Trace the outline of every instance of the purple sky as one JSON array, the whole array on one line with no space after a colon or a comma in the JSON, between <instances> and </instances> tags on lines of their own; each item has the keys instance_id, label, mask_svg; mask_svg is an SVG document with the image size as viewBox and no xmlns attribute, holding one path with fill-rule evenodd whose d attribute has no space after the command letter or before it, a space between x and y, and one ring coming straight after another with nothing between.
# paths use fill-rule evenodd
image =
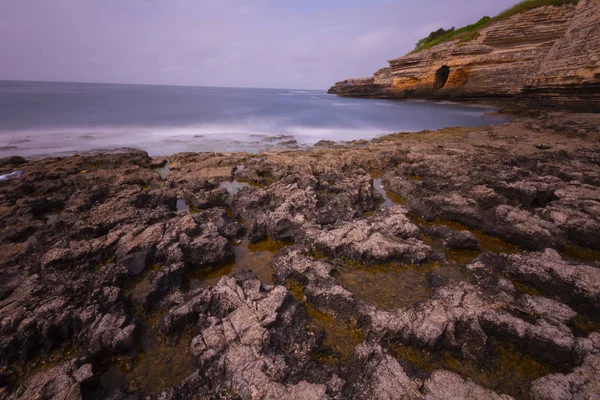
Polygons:
<instances>
[{"instance_id":1,"label":"purple sky","mask_svg":"<svg viewBox=\"0 0 600 400\"><path fill-rule=\"evenodd\" d=\"M401 0L395 1L361 0L0 0L0 79L169 84L216 86L303 88L325 89L335 82L350 77L370 76L377 69L387 65L387 60L398 57L412 50L416 41L439 27L461 26L477 21L482 15L494 15L514 4L517 0Z\"/></svg>"}]
</instances>

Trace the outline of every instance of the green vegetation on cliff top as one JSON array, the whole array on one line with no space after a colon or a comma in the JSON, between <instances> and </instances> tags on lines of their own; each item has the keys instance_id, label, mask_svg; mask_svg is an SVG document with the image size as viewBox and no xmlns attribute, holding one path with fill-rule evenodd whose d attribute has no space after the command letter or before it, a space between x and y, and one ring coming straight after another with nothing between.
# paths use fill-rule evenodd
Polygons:
<instances>
[{"instance_id":1,"label":"green vegetation on cliff top","mask_svg":"<svg viewBox=\"0 0 600 400\"><path fill-rule=\"evenodd\" d=\"M491 23L505 19L519 13L544 6L563 6L569 4L577 4L579 0L525 0L502 12L493 18L485 16L477 22L458 29L452 28L448 30L441 28L437 31L431 32L429 36L418 41L415 49L411 53L415 53L445 42L453 40L459 40L463 42L474 39L479 35L479 31L487 26Z\"/></svg>"}]
</instances>

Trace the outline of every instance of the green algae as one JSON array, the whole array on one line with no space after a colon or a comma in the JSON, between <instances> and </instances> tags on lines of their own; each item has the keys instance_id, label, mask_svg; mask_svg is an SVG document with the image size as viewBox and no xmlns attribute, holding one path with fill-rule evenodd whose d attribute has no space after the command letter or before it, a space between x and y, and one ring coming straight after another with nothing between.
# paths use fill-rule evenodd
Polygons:
<instances>
[{"instance_id":1,"label":"green algae","mask_svg":"<svg viewBox=\"0 0 600 400\"><path fill-rule=\"evenodd\" d=\"M317 362L323 364L330 364L345 363L353 353L356 347L364 340L362 331L355 320L343 320L320 310L313 305L307 302L304 292L305 286L301 282L296 279L287 279L284 283L284 285L296 300L302 304L309 319L306 327L315 334L320 333L324 334L320 347L311 354Z\"/></svg>"},{"instance_id":2,"label":"green algae","mask_svg":"<svg viewBox=\"0 0 600 400\"><path fill-rule=\"evenodd\" d=\"M250 252L262 252L267 251L272 254L276 254L281 249L291 245L293 243L282 241L277 241L270 238L266 238L268 239L253 243L249 243L247 246Z\"/></svg>"},{"instance_id":3,"label":"green algae","mask_svg":"<svg viewBox=\"0 0 600 400\"><path fill-rule=\"evenodd\" d=\"M383 176L383 171L380 169L370 169L366 172L375 180L376 179L381 179Z\"/></svg>"},{"instance_id":4,"label":"green algae","mask_svg":"<svg viewBox=\"0 0 600 400\"><path fill-rule=\"evenodd\" d=\"M470 250L450 249L445 250L445 257L448 262L456 263L465 265L471 263L481 252L477 250Z\"/></svg>"},{"instance_id":5,"label":"green algae","mask_svg":"<svg viewBox=\"0 0 600 400\"><path fill-rule=\"evenodd\" d=\"M383 309L392 309L402 307L408 307L417 302L427 300L432 294L432 290L430 286L427 274L420 271L414 268L391 268L387 271L370 270L363 268L353 268L341 271L337 277L343 287L353 293L356 299Z\"/></svg>"},{"instance_id":6,"label":"green algae","mask_svg":"<svg viewBox=\"0 0 600 400\"><path fill-rule=\"evenodd\" d=\"M510 279L509 279L516 289L518 291L523 294L528 294L534 296L547 297L544 293L544 292L537 288L518 279L512 278Z\"/></svg>"},{"instance_id":7,"label":"green algae","mask_svg":"<svg viewBox=\"0 0 600 400\"><path fill-rule=\"evenodd\" d=\"M578 314L576 318L569 324L574 333L579 336L586 336L593 332L600 332L600 319L597 315L593 317L588 315L582 314Z\"/></svg>"},{"instance_id":8,"label":"green algae","mask_svg":"<svg viewBox=\"0 0 600 400\"><path fill-rule=\"evenodd\" d=\"M486 234L479 230L472 229L457 222L436 218L433 223L438 226L440 225L445 226L455 231L460 231L464 230L472 233L476 237L479 242L480 246L483 250L495 253L505 253L510 254L521 253L522 251L519 247L510 243L504 241L496 237Z\"/></svg>"},{"instance_id":9,"label":"green algae","mask_svg":"<svg viewBox=\"0 0 600 400\"><path fill-rule=\"evenodd\" d=\"M191 272L186 280L185 284L188 288L193 289L210 286L215 284L223 277L247 270L252 270L257 277L262 283L270 285L274 284L272 261L276 253L283 248L292 244L287 242L276 241L269 239L255 243L249 243L248 239L244 238L240 243L234 245L235 256L233 260L207 268L203 268L197 269Z\"/></svg>"},{"instance_id":10,"label":"green algae","mask_svg":"<svg viewBox=\"0 0 600 400\"><path fill-rule=\"evenodd\" d=\"M140 353L133 368L126 376L129 388L135 390L139 390L145 393L156 393L167 388L178 385L193 372L193 361L189 349L188 341L183 338L167 340L159 343L145 346L149 351Z\"/></svg>"},{"instance_id":11,"label":"green algae","mask_svg":"<svg viewBox=\"0 0 600 400\"><path fill-rule=\"evenodd\" d=\"M131 392L138 391L146 395L152 395L170 387L178 385L190 375L195 369L192 356L189 347L189 342L192 336L190 329L178 336L170 337L165 336L158 328L158 323L164 312L159 312L148 317L142 318L141 334L139 340L138 346L126 353L114 356L110 359L99 365L100 387L104 395L113 393L122 387Z\"/></svg>"},{"instance_id":12,"label":"green algae","mask_svg":"<svg viewBox=\"0 0 600 400\"><path fill-rule=\"evenodd\" d=\"M324 332L324 338L321 344L323 348L319 349L313 355L318 362L326 364L333 364L347 361L349 357L353 354L356 347L363 342L363 334L361 329L357 326L355 321L344 321L329 314L321 311L315 307L305 302L304 307L309 317L308 328L314 332Z\"/></svg>"},{"instance_id":13,"label":"green algae","mask_svg":"<svg viewBox=\"0 0 600 400\"><path fill-rule=\"evenodd\" d=\"M302 283L295 279L287 279L284 283L284 285L296 300L300 302L303 302L305 298L304 291L305 287Z\"/></svg>"},{"instance_id":14,"label":"green algae","mask_svg":"<svg viewBox=\"0 0 600 400\"><path fill-rule=\"evenodd\" d=\"M440 369L446 369L471 379L478 384L497 392L507 394L519 399L529 399L529 389L532 382L541 377L557 371L555 367L537 360L521 352L510 343L490 338L488 352L481 364L460 357L452 352L446 351L431 352L413 347L395 343L390 344L388 348L395 357L410 370L415 372L422 371L430 373Z\"/></svg>"},{"instance_id":15,"label":"green algae","mask_svg":"<svg viewBox=\"0 0 600 400\"><path fill-rule=\"evenodd\" d=\"M344 288L353 293L356 299L379 308L386 309L404 308L429 299L433 293L433 289L430 284L430 275L434 272L451 280L472 281L472 276L466 269L450 264L442 264L434 262L429 264L419 265L406 264L400 265L392 263L383 265L360 266L356 265L349 265L339 268L334 276Z\"/></svg>"},{"instance_id":16,"label":"green algae","mask_svg":"<svg viewBox=\"0 0 600 400\"><path fill-rule=\"evenodd\" d=\"M230 219L235 221L236 220L236 216L232 209L228 207L215 207L222 210L226 212L227 215Z\"/></svg>"},{"instance_id":17,"label":"green algae","mask_svg":"<svg viewBox=\"0 0 600 400\"><path fill-rule=\"evenodd\" d=\"M126 283L123 288L123 292L130 297L135 300L139 300L144 298L150 293L151 289L150 280L150 276L153 272L163 270L163 265L153 264L148 267L141 273L138 276L132 277Z\"/></svg>"},{"instance_id":18,"label":"green algae","mask_svg":"<svg viewBox=\"0 0 600 400\"><path fill-rule=\"evenodd\" d=\"M595 250L572 244L569 244L564 247L561 253L563 257L569 258L580 261L593 262L600 262L600 252Z\"/></svg>"},{"instance_id":19,"label":"green algae","mask_svg":"<svg viewBox=\"0 0 600 400\"><path fill-rule=\"evenodd\" d=\"M462 224L455 221L451 221L438 218L434 219L432 222L426 221L419 216L413 215L409 215L410 220L417 225L426 226L445 226L454 231L469 231L476 237L482 250L498 254L501 253L512 254L523 253L522 249L515 245L502 240L494 236L489 235L480 230L470 228Z\"/></svg>"}]
</instances>

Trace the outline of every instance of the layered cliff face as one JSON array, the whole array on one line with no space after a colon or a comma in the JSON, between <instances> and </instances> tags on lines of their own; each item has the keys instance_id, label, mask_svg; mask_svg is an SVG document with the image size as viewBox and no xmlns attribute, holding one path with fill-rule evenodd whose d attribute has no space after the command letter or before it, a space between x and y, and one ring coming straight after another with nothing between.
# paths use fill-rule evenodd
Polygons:
<instances>
[{"instance_id":1,"label":"layered cliff face","mask_svg":"<svg viewBox=\"0 0 600 400\"><path fill-rule=\"evenodd\" d=\"M533 9L493 23L479 31L467 40L457 40L446 42L422 51L389 61L389 67L377 71L372 78L351 79L337 83L329 92L342 95L405 98L466 99L498 99L507 98L552 105L563 105L594 109L600 105L600 0L581 0L578 5L549 6Z\"/></svg>"}]
</instances>

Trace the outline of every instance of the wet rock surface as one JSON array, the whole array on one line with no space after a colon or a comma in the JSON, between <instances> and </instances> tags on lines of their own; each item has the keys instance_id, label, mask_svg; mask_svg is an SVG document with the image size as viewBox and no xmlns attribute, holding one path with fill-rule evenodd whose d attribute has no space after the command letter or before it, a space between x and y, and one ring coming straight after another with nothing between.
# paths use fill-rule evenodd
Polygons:
<instances>
[{"instance_id":1,"label":"wet rock surface","mask_svg":"<svg viewBox=\"0 0 600 400\"><path fill-rule=\"evenodd\" d=\"M18 161L25 174L0 186L0 398L119 399L155 398L426 399L570 399L599 397L600 312L600 173L599 116L554 114L488 127L390 135L365 145L320 146L310 151L277 151L259 154L183 153L153 161L143 152ZM14 160L0 165L0 173L9 172ZM579 133L570 135L574 122Z\"/></svg>"}]
</instances>

